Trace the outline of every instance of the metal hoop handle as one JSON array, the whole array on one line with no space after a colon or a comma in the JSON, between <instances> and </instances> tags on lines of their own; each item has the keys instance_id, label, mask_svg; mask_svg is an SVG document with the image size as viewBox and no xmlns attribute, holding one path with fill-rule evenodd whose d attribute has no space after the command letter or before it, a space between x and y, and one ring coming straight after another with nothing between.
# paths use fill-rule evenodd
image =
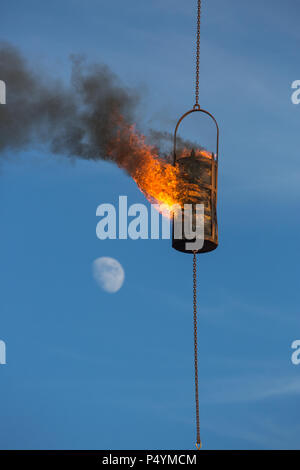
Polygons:
<instances>
[{"instance_id":1,"label":"metal hoop handle","mask_svg":"<svg viewBox=\"0 0 300 470\"><path fill-rule=\"evenodd\" d=\"M214 116L209 112L201 108L200 109L200 105L194 105L193 109L190 110L183 114L178 121L175 128L174 134L173 155L173 165L175 165L176 161L176 144L177 132L180 124L183 120L186 117L192 113L197 112L201 112L207 115L214 121L216 128L217 132L216 149L216 162L218 162L219 150L219 127L217 122Z\"/></svg>"}]
</instances>

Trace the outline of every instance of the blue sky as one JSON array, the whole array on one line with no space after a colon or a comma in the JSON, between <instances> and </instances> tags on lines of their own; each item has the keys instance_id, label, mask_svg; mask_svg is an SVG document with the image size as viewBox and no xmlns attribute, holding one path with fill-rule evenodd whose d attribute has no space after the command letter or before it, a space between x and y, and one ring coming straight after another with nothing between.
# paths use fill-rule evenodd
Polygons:
<instances>
[{"instance_id":1,"label":"blue sky","mask_svg":"<svg viewBox=\"0 0 300 470\"><path fill-rule=\"evenodd\" d=\"M145 202L133 181L112 164L72 161L31 148L25 153L8 156L0 167L1 266L0 337L7 344L7 364L0 366L0 446L4 449L193 449L195 438L194 411L192 300L192 258L172 250L169 240L102 240L96 239L96 207L103 202L116 203L119 195L127 195L129 203ZM200 77L200 103L217 117L221 129L218 208L220 247L215 252L199 257L199 367L201 433L205 449L299 449L300 368L291 364L291 342L300 337L299 310L299 188L300 176L299 147L300 107L291 103L291 83L299 77L299 1L203 1ZM69 54L83 53L92 61L107 63L127 87L137 87L143 97L138 124L172 132L177 118L193 105L195 2L171 0L136 1L66 0L48 2L11 0L1 7L1 38L19 47L35 66L67 81L70 71ZM99 256L113 256L125 269L125 283L119 293L111 295L100 290L92 276L92 261Z\"/></svg>"}]
</instances>

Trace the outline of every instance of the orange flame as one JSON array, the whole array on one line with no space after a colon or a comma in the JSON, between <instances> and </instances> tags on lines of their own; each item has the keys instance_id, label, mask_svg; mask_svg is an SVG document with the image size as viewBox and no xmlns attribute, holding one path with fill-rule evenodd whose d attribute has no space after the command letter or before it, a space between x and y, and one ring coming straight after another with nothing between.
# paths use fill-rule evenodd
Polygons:
<instances>
[{"instance_id":1,"label":"orange flame","mask_svg":"<svg viewBox=\"0 0 300 470\"><path fill-rule=\"evenodd\" d=\"M202 149L196 148L198 149L194 149L194 154L196 158L201 156L204 157L211 159L213 158L213 154L204 149ZM183 148L180 152L176 152L178 153L178 158L183 158L192 156L191 155L191 149L189 148Z\"/></svg>"},{"instance_id":2,"label":"orange flame","mask_svg":"<svg viewBox=\"0 0 300 470\"><path fill-rule=\"evenodd\" d=\"M127 171L132 177L141 191L152 204L157 204L159 212L167 217L171 217L174 209L174 205L181 205L181 202L185 200L185 195L190 194L196 189L194 185L183 180L180 170L179 165L173 165L159 158L157 151L153 146L146 144L144 136L136 131L135 126L126 124L121 117L116 138L109 143L107 153L119 166ZM204 156L208 158L214 158L211 153L201 149L197 149L193 152L196 157L200 155ZM178 152L178 158L187 157L191 155L191 149L186 148Z\"/></svg>"}]
</instances>

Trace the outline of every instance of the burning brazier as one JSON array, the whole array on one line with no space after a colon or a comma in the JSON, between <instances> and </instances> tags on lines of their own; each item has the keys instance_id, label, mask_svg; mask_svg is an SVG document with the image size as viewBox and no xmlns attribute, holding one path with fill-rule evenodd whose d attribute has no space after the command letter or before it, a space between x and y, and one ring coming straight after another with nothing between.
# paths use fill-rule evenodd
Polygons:
<instances>
[{"instance_id":1,"label":"burning brazier","mask_svg":"<svg viewBox=\"0 0 300 470\"><path fill-rule=\"evenodd\" d=\"M217 184L218 162L218 150L219 132L218 125L214 117L208 112L196 107L183 115L179 120L175 129L174 140L174 163L179 169L183 183L184 191L181 193L180 200L181 211L173 216L173 231L172 244L173 248L179 251L189 253L203 253L212 251L217 248L218 244L217 205ZM181 123L184 118L194 112L202 112L215 123L216 129L216 147L213 152L207 150L202 148L194 148L181 150L177 149L177 132ZM203 222L201 238L196 245L197 232L195 227ZM197 205L203 205L204 209L203 214L195 212ZM190 226L191 231L188 235L184 228Z\"/></svg>"}]
</instances>

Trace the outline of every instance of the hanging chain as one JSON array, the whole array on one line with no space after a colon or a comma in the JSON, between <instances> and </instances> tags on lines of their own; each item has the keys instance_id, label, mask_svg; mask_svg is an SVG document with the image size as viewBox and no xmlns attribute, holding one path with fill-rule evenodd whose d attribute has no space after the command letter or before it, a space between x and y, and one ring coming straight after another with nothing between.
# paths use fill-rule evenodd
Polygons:
<instances>
[{"instance_id":1,"label":"hanging chain","mask_svg":"<svg viewBox=\"0 0 300 470\"><path fill-rule=\"evenodd\" d=\"M200 30L201 10L201 0L198 0L197 17L197 27L196 48L196 71L195 92L195 102L194 109L200 109L199 100L199 70L200 50Z\"/></svg>"},{"instance_id":2,"label":"hanging chain","mask_svg":"<svg viewBox=\"0 0 300 470\"><path fill-rule=\"evenodd\" d=\"M197 261L196 252L193 252L193 309L194 319L193 317L194 323L194 358L195 380L195 390L196 412L196 426L197 436L196 445L197 449L201 449L202 445L200 437L200 431L199 408L199 403L198 380L198 355L197 332Z\"/></svg>"}]
</instances>

